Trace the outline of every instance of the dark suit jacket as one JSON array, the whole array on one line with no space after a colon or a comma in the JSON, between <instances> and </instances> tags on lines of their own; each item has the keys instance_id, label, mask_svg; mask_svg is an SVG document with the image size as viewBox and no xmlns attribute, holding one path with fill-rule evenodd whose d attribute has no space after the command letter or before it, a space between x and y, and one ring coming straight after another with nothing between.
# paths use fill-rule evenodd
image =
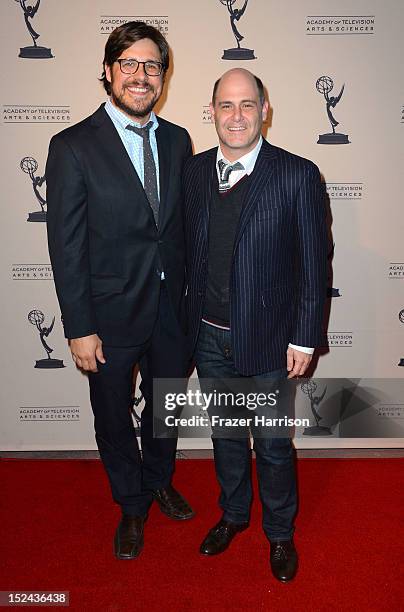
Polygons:
<instances>
[{"instance_id":1,"label":"dark suit jacket","mask_svg":"<svg viewBox=\"0 0 404 612\"><path fill-rule=\"evenodd\" d=\"M241 374L250 375L276 370L286 366L286 353L289 342L301 346L316 347L322 340L321 326L326 287L326 243L325 206L319 171L313 163L274 146L264 140L246 193L234 244L230 283L230 318L232 347L235 365ZM184 174L184 193L188 283L187 302L191 351L195 347L201 322L207 277L209 210L212 188L216 183L216 148L195 156L186 163Z\"/></svg>"},{"instance_id":2,"label":"dark suit jacket","mask_svg":"<svg viewBox=\"0 0 404 612\"><path fill-rule=\"evenodd\" d=\"M184 160L192 154L190 139L186 130L160 118L156 136L159 156L160 192L159 229L155 225L152 212L141 184L117 131L102 105L92 116L52 137L46 169L48 242L57 293L62 313L66 338L75 338L97 333L107 345L128 346L140 344L150 337L157 313L160 285L160 269L164 270L168 291L175 311L179 317L184 289L184 246L181 183L181 174Z\"/></svg>"}]
</instances>

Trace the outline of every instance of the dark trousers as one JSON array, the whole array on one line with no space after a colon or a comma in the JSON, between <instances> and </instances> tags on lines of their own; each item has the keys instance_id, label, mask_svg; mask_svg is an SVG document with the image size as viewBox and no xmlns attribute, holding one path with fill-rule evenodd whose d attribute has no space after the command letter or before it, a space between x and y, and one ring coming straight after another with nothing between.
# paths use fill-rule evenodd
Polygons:
<instances>
[{"instance_id":1,"label":"dark trousers","mask_svg":"<svg viewBox=\"0 0 404 612\"><path fill-rule=\"evenodd\" d=\"M131 347L115 347L102 345L106 364L98 364L98 372L89 375L91 405L93 410L96 439L101 458L109 479L114 500L120 505L123 513L131 515L145 516L152 501L151 491L167 486L173 476L177 439L153 439L153 378L184 378L187 372L188 360L185 338L173 313L164 282L162 282L158 314L152 335L146 343ZM146 404L141 414L141 435L142 457L140 453L130 410L132 404L131 400L133 368L139 362L142 379L141 388Z\"/></svg>"},{"instance_id":2,"label":"dark trousers","mask_svg":"<svg viewBox=\"0 0 404 612\"><path fill-rule=\"evenodd\" d=\"M294 529L293 523L297 508L297 496L293 446L290 437L254 437L254 443L259 489L263 510L263 529L269 540L286 540L292 537ZM252 497L251 474L251 450L248 438L218 438L212 437L216 474L221 489L219 503L223 511L224 520L237 523L244 523L249 521ZM243 378L234 365L229 331L219 329L202 322L195 356L199 378L220 379ZM247 378L257 379L285 378L287 374L286 369Z\"/></svg>"}]
</instances>

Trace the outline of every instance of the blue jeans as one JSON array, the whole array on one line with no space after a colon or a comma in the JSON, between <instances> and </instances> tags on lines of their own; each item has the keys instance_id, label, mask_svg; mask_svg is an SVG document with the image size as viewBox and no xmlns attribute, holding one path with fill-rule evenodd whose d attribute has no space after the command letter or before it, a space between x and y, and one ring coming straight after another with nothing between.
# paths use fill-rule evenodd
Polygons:
<instances>
[{"instance_id":1,"label":"blue jeans","mask_svg":"<svg viewBox=\"0 0 404 612\"><path fill-rule=\"evenodd\" d=\"M297 497L294 450L290 437L255 437L254 442L259 489L263 510L263 529L269 541L290 539L294 531L293 523L297 508ZM212 436L216 474L221 490L219 500L219 504L223 511L223 519L235 523L248 523L252 498L251 471L251 450L248 438L230 439L216 438ZM221 379L242 378L241 374L236 370L233 359L229 331L219 329L202 322L196 349L195 359L199 378ZM256 379L286 378L287 373L286 369L267 373L247 378Z\"/></svg>"}]
</instances>

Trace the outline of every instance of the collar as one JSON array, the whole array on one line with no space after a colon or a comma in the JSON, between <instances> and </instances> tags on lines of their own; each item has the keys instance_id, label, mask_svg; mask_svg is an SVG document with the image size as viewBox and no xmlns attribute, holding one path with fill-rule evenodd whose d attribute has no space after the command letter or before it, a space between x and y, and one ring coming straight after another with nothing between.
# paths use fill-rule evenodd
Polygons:
<instances>
[{"instance_id":1,"label":"collar","mask_svg":"<svg viewBox=\"0 0 404 612\"><path fill-rule=\"evenodd\" d=\"M132 125L139 128L143 127L141 124L132 120L128 117L111 102L109 97L105 104L105 110L108 114L113 122L123 129L125 130L128 125ZM150 115L149 122L151 121L153 124L150 129L150 132L156 130L159 124L156 116L153 110Z\"/></svg>"},{"instance_id":2,"label":"collar","mask_svg":"<svg viewBox=\"0 0 404 612\"><path fill-rule=\"evenodd\" d=\"M217 152L216 161L216 167L219 160L224 159L228 163L233 163L240 162L243 166L247 175L249 175L253 172L257 158L261 148L263 139L261 135L257 144L254 149L238 159L233 161L234 162L229 162L224 156L219 145Z\"/></svg>"}]
</instances>

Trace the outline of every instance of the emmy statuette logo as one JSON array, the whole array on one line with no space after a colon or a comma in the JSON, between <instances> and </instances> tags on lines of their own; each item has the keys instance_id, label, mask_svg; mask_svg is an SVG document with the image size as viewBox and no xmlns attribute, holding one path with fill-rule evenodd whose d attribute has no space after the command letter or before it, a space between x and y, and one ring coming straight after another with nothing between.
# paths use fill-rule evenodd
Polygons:
<instances>
[{"instance_id":1,"label":"emmy statuette logo","mask_svg":"<svg viewBox=\"0 0 404 612\"><path fill-rule=\"evenodd\" d=\"M241 47L240 42L245 38L238 30L236 24L242 17L247 7L248 0L245 0L243 6L240 8L234 8L235 0L220 0L221 4L225 5L229 13L232 31L236 40L237 47L225 50L223 53L222 59L229 60L250 60L255 59L254 50Z\"/></svg>"},{"instance_id":2,"label":"emmy statuette logo","mask_svg":"<svg viewBox=\"0 0 404 612\"><path fill-rule=\"evenodd\" d=\"M404 324L404 309L402 309L399 313L398 317L400 322L403 324ZM399 362L397 366L404 367L404 357L402 357Z\"/></svg>"},{"instance_id":3,"label":"emmy statuette logo","mask_svg":"<svg viewBox=\"0 0 404 612\"><path fill-rule=\"evenodd\" d=\"M50 335L53 329L55 321L55 317L53 317L51 325L48 327L44 327L43 324L45 320L45 316L40 310L34 309L28 313L28 320L32 325L36 327L39 333L41 343L48 357L37 360L34 367L41 369L56 369L65 367L63 360L52 358L50 356L53 350L47 343L45 339Z\"/></svg>"},{"instance_id":4,"label":"emmy statuette logo","mask_svg":"<svg viewBox=\"0 0 404 612\"><path fill-rule=\"evenodd\" d=\"M39 46L36 42L40 35L40 34L36 32L32 26L31 21L35 16L39 8L40 2L42 0L38 0L34 3L31 3L27 0L14 0L19 3L24 15L25 24L32 39L33 45L20 48L19 57L31 59L46 59L53 58L53 56L50 48Z\"/></svg>"},{"instance_id":5,"label":"emmy statuette logo","mask_svg":"<svg viewBox=\"0 0 404 612\"><path fill-rule=\"evenodd\" d=\"M21 170L31 178L33 190L41 209L40 211L30 212L27 219L28 222L46 222L46 201L39 192L38 188L41 187L46 180L46 176L35 176L35 173L38 168L38 163L33 157L24 157L20 163Z\"/></svg>"},{"instance_id":6,"label":"emmy statuette logo","mask_svg":"<svg viewBox=\"0 0 404 612\"><path fill-rule=\"evenodd\" d=\"M326 109L329 121L330 121L332 132L319 135L317 144L335 145L340 144L348 144L350 143L348 135L336 132L335 128L340 124L334 117L331 109L334 109L341 99L343 94L345 85L343 85L338 96L329 96L334 86L333 80L327 76L322 76L317 79L316 86L317 91L324 96L326 103Z\"/></svg>"},{"instance_id":7,"label":"emmy statuette logo","mask_svg":"<svg viewBox=\"0 0 404 612\"><path fill-rule=\"evenodd\" d=\"M309 397L311 405L311 410L315 420L316 425L306 427L303 432L303 435L310 436L322 436L333 435L329 427L319 425L320 420L323 418L319 413L317 408L325 396L327 388L325 386L323 393L319 396L315 396L314 394L317 388L317 384L312 380L309 379L301 384L301 391Z\"/></svg>"}]
</instances>

